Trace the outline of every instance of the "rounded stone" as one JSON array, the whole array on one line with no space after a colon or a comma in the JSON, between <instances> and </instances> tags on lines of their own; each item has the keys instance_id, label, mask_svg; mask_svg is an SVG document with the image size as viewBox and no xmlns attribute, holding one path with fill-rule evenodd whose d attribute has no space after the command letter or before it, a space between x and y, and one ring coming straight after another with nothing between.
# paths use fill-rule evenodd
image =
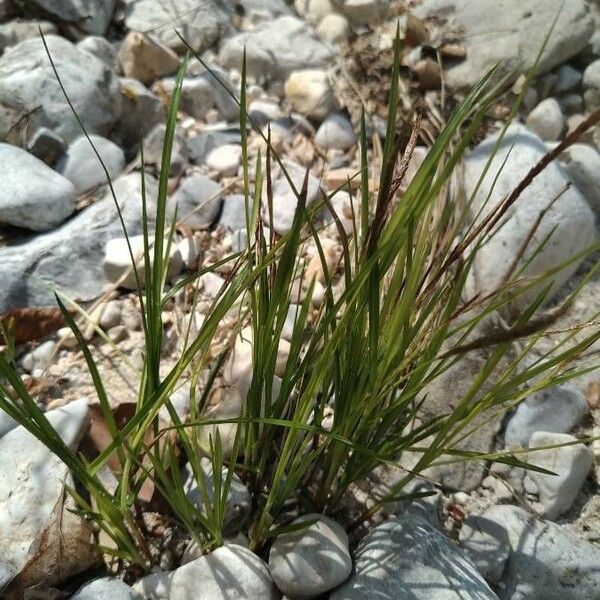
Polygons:
<instances>
[{"instance_id":1,"label":"rounded stone","mask_svg":"<svg viewBox=\"0 0 600 600\"><path fill-rule=\"evenodd\" d=\"M185 178L171 200L177 207L178 219L193 228L201 228L209 226L219 214L221 203L221 186L205 175L195 173Z\"/></svg>"},{"instance_id":2,"label":"rounded stone","mask_svg":"<svg viewBox=\"0 0 600 600\"><path fill-rule=\"evenodd\" d=\"M280 598L269 574L267 566L256 554L239 545L227 544L208 554L200 557L170 572L159 572L148 575L136 583L133 587L136 597L157 600L243 600L276 600Z\"/></svg>"},{"instance_id":3,"label":"rounded stone","mask_svg":"<svg viewBox=\"0 0 600 600\"><path fill-rule=\"evenodd\" d=\"M585 105L587 111L590 112L600 108L600 58L588 65L583 75L583 81Z\"/></svg>"},{"instance_id":4,"label":"rounded stone","mask_svg":"<svg viewBox=\"0 0 600 600\"><path fill-rule=\"evenodd\" d=\"M579 423L588 411L588 405L585 397L576 387L569 385L562 385L540 391L526 398L518 407L507 423L505 435L505 445L510 446L528 446L531 436L537 431L567 433Z\"/></svg>"},{"instance_id":5,"label":"rounded stone","mask_svg":"<svg viewBox=\"0 0 600 600\"><path fill-rule=\"evenodd\" d=\"M356 137L351 122L343 116L338 114L332 114L323 122L317 131L314 140L316 145L325 150L340 150L345 151L352 147L356 142Z\"/></svg>"},{"instance_id":6,"label":"rounded stone","mask_svg":"<svg viewBox=\"0 0 600 600\"><path fill-rule=\"evenodd\" d=\"M112 141L96 135L90 135L90 140L85 136L80 136L70 145L65 155L61 157L56 166L56 170L73 183L77 192L82 193L90 190L100 185L108 183L103 164L112 180L116 178L125 168L125 157L122 149ZM96 150L100 156L101 162L96 154Z\"/></svg>"},{"instance_id":7,"label":"rounded stone","mask_svg":"<svg viewBox=\"0 0 600 600\"><path fill-rule=\"evenodd\" d=\"M329 518L319 514L309 514L294 520L293 525L314 521L305 528L280 535L275 540L271 548L269 558L269 567L273 580L283 593L294 599L303 599L314 598L336 587L348 578L352 569L352 563L348 547L348 537L343 528L336 522Z\"/></svg>"},{"instance_id":8,"label":"rounded stone","mask_svg":"<svg viewBox=\"0 0 600 600\"><path fill-rule=\"evenodd\" d=\"M342 42L347 38L350 32L350 25L347 19L342 15L334 13L326 16L320 21L316 28L317 34L323 39L330 43L335 44Z\"/></svg>"},{"instance_id":9,"label":"rounded stone","mask_svg":"<svg viewBox=\"0 0 600 600\"><path fill-rule=\"evenodd\" d=\"M242 156L242 146L235 144L225 144L212 150L206 158L206 165L220 174L226 176L231 176L236 175L241 164Z\"/></svg>"},{"instance_id":10,"label":"rounded stone","mask_svg":"<svg viewBox=\"0 0 600 600\"><path fill-rule=\"evenodd\" d=\"M35 131L42 126L48 127L69 143L81 135L81 129L71 113L63 92L50 64L47 51L40 37L24 41L6 50L0 58L0 103L7 108L18 110L21 115L32 111L29 120L30 131ZM118 79L114 71L101 60L59 36L49 35L44 40L71 101L89 133L106 134L111 130L121 113L121 97ZM43 101L40 105L41 91L43 89Z\"/></svg>"},{"instance_id":11,"label":"rounded stone","mask_svg":"<svg viewBox=\"0 0 600 600\"><path fill-rule=\"evenodd\" d=\"M557 447L530 453L527 461L548 470L555 474L546 474L531 470L528 475L538 488L539 497L544 509L545 516L549 519L555 519L569 510L573 504L589 473L593 460L590 452L584 444L576 444L577 438L568 434L537 431L531 436L530 447L541 448L557 445Z\"/></svg>"},{"instance_id":12,"label":"rounded stone","mask_svg":"<svg viewBox=\"0 0 600 600\"><path fill-rule=\"evenodd\" d=\"M285 97L295 111L312 118L322 120L332 111L337 108L337 102L333 93L326 71L318 69L305 69L292 72L286 81L284 87Z\"/></svg>"},{"instance_id":13,"label":"rounded stone","mask_svg":"<svg viewBox=\"0 0 600 600\"><path fill-rule=\"evenodd\" d=\"M553 98L547 98L541 102L531 111L526 120L526 125L544 141L554 141L558 140L564 127L564 116L557 100Z\"/></svg>"},{"instance_id":14,"label":"rounded stone","mask_svg":"<svg viewBox=\"0 0 600 600\"><path fill-rule=\"evenodd\" d=\"M59 225L74 212L76 199L74 186L69 180L50 168L42 161L20 148L7 144L0 144L0 161L3 171L0 181L0 223L26 228L35 231L46 231Z\"/></svg>"},{"instance_id":15,"label":"rounded stone","mask_svg":"<svg viewBox=\"0 0 600 600\"><path fill-rule=\"evenodd\" d=\"M107 577L89 582L79 589L71 598L71 600L133 600L134 596L130 587L119 579Z\"/></svg>"},{"instance_id":16,"label":"rounded stone","mask_svg":"<svg viewBox=\"0 0 600 600\"><path fill-rule=\"evenodd\" d=\"M479 572L488 582L495 583L499 581L511 552L511 547L507 531L499 524L482 516L470 515L462 524L459 534L459 542Z\"/></svg>"}]
</instances>

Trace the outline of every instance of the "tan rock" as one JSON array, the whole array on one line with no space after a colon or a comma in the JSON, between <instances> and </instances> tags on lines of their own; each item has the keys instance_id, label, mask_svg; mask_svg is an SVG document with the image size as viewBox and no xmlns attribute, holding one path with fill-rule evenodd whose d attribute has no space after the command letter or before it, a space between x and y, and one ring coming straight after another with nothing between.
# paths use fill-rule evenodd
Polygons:
<instances>
[{"instance_id":1,"label":"tan rock","mask_svg":"<svg viewBox=\"0 0 600 600\"><path fill-rule=\"evenodd\" d=\"M326 71L318 69L304 69L292 72L285 83L285 95L292 108L306 116L321 120L338 108L338 104L329 81Z\"/></svg>"},{"instance_id":2,"label":"tan rock","mask_svg":"<svg viewBox=\"0 0 600 600\"><path fill-rule=\"evenodd\" d=\"M118 60L125 76L136 79L145 84L149 84L160 78L175 73L179 67L180 62L176 53L167 47L162 45L143 33L131 31L125 38L119 51Z\"/></svg>"}]
</instances>

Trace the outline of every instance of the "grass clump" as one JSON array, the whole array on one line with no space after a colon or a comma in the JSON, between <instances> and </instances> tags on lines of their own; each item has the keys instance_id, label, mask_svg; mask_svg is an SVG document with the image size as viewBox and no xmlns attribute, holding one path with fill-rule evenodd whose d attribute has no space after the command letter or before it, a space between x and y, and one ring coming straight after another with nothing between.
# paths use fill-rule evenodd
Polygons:
<instances>
[{"instance_id":1,"label":"grass clump","mask_svg":"<svg viewBox=\"0 0 600 600\"><path fill-rule=\"evenodd\" d=\"M399 47L397 42L390 95L387 130L380 165L370 164L364 116L360 133L360 199L352 212L352 231L348 234L332 205L333 194L307 206L308 174L297 190L269 139L251 178L247 145L247 127L252 125L245 111L245 69L242 74L240 105L248 241L245 249L164 289L167 263L174 226L168 215L168 171L186 58L180 71L170 105L161 167L156 220L149 222L144 209L144 271L135 268L145 339L144 363L135 413L123 428L117 426L104 385L85 340L61 298L57 299L87 361L112 442L95 457L73 454L60 440L27 390L11 360L0 356L0 407L41 440L69 466L81 487L71 490L81 515L97 524L99 552L138 572L149 572L159 555L142 522L147 507L140 492L151 481L168 518L208 552L225 540L228 491L238 475L250 491L252 501L247 529L251 547L259 552L298 515L317 511L335 515L343 506L349 490L381 464L401 465L408 454L416 457L389 494L347 523L349 530L367 520L388 502L411 497L408 485L429 467L458 461L493 460L534 469L511 454L480 454L459 449L483 414L506 412L529 394L578 376L572 362L600 337L596 327L574 344L572 331L536 362L528 361L528 352L551 325L535 312L545 302L553 272L527 278L528 258L492 294L466 298L466 285L475 257L518 196L514 194L475 226L470 216L471 202L450 185L465 150L483 120L499 88L492 84L494 71L484 78L455 110L403 195L398 194L417 138L418 119L398 120ZM162 312L182 289L192 288L205 272L229 264L228 278L196 335L185 332L186 345L168 374L162 374ZM451 413L422 422L420 410L429 386L460 361L467 351L487 347L485 363ZM235 363L235 346L250 348L252 373L246 385L238 386L239 408L225 417L210 418L209 401L213 394L233 394L217 383ZM296 195L297 206L290 233L280 237L273 233L272 165L278 162ZM341 243L341 256L333 260L321 242L318 214L329 211ZM240 315L227 352L215 356L212 347L219 323L234 311ZM186 379L192 382L191 416L183 423L169 400ZM197 484L202 508L187 498L180 469L188 462ZM290 341L281 341L291 304L298 307ZM320 259L309 269L299 257L310 243ZM538 290L515 318L508 309L532 290ZM502 331L488 328L498 313L510 320ZM165 407L173 424L161 426L158 412ZM511 343L518 338L522 341L520 351ZM110 462L111 484L104 476ZM372 179L378 180L377 190L369 189ZM565 301L571 303L581 285ZM324 298L316 302L317 288Z\"/></svg>"}]
</instances>

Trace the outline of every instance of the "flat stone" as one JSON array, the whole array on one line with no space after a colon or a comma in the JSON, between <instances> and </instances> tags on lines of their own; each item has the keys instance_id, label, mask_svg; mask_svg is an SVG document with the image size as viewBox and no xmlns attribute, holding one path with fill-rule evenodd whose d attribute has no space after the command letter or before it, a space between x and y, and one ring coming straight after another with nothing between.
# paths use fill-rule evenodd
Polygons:
<instances>
[{"instance_id":1,"label":"flat stone","mask_svg":"<svg viewBox=\"0 0 600 600\"><path fill-rule=\"evenodd\" d=\"M483 513L483 517L505 528L509 536L512 552L500 583L499 594L502 600L584 600L597 597L600 592L600 573L598 569L600 562L600 549L573 534L566 526L540 521L518 506L501 505L492 507Z\"/></svg>"},{"instance_id":2,"label":"flat stone","mask_svg":"<svg viewBox=\"0 0 600 600\"><path fill-rule=\"evenodd\" d=\"M578 70L567 64L563 64L555 71L558 78L553 88L553 93L559 93L568 92L574 89L581 83L582 77L582 73Z\"/></svg>"},{"instance_id":3,"label":"flat stone","mask_svg":"<svg viewBox=\"0 0 600 600\"><path fill-rule=\"evenodd\" d=\"M333 49L319 40L313 30L303 21L291 16L281 16L268 22L262 23L253 31L238 34L226 40L222 46L219 55L219 61L222 66L228 69L232 68L240 70L245 49L248 75L255 78L267 77L277 80L284 80L292 71L307 68L319 68L324 66L334 57Z\"/></svg>"},{"instance_id":4,"label":"flat stone","mask_svg":"<svg viewBox=\"0 0 600 600\"><path fill-rule=\"evenodd\" d=\"M248 104L247 110L249 118L258 126L262 127L273 121L282 117L283 115L278 102L274 100L259 100L254 100Z\"/></svg>"},{"instance_id":5,"label":"flat stone","mask_svg":"<svg viewBox=\"0 0 600 600\"><path fill-rule=\"evenodd\" d=\"M587 3L583 0L571 0L563 5L563 0L505 0L501 3L496 0L426 0L412 12L421 19L435 17L443 20L445 31L452 31L466 47L466 59L453 64L446 70L445 81L450 88L472 88L495 64L500 63L498 75L516 78L519 73L527 72L534 64L552 24L556 17L556 25L542 53L537 72L542 74L566 62L585 48L594 30L594 22Z\"/></svg>"},{"instance_id":6,"label":"flat stone","mask_svg":"<svg viewBox=\"0 0 600 600\"><path fill-rule=\"evenodd\" d=\"M417 518L389 520L371 530L358 545L355 558L355 572L348 581L330 595L330 600L362 600L366 598L429 600L433 598L437 600L493 600L497 598L462 550L427 522Z\"/></svg>"},{"instance_id":7,"label":"flat stone","mask_svg":"<svg viewBox=\"0 0 600 600\"><path fill-rule=\"evenodd\" d=\"M74 212L76 199L74 187L70 181L50 168L43 162L24 150L12 145L0 143L0 161L4 169L0 184L0 223L21 227L35 231L44 231L55 228Z\"/></svg>"},{"instance_id":8,"label":"flat stone","mask_svg":"<svg viewBox=\"0 0 600 600\"><path fill-rule=\"evenodd\" d=\"M197 119L205 119L206 115L215 105L216 101L215 87L206 77L185 77L182 83L180 107L182 111ZM170 97L174 91L175 85L175 78L168 78L160 81L154 88Z\"/></svg>"},{"instance_id":9,"label":"flat stone","mask_svg":"<svg viewBox=\"0 0 600 600\"><path fill-rule=\"evenodd\" d=\"M539 215L562 193L560 197L545 213L534 236L538 242L531 243L518 263L518 268L536 252L524 273L531 277L543 274L568 260L591 245L596 237L593 213L579 191L572 187L564 192L568 180L559 164L551 163L523 192L516 202L507 212L505 222L491 240L486 243L477 254L473 271L474 281L473 292L490 292L500 285L517 257ZM546 152L546 146L539 138L522 126L512 125L508 130L474 198L473 211L482 209L481 220L504 198L509 195ZM495 133L482 142L467 156L465 166L465 188L468 195L474 190L497 139ZM550 300L575 271L580 263L581 259L552 275L553 284L546 298ZM520 306L534 299L546 283L530 288L516 299L514 304ZM551 236L541 251L537 252L539 243ZM501 173L497 176L505 159L506 163Z\"/></svg>"},{"instance_id":10,"label":"flat stone","mask_svg":"<svg viewBox=\"0 0 600 600\"><path fill-rule=\"evenodd\" d=\"M291 9L284 3L279 0L244 0L243 5L247 18L253 23L264 21L283 15L292 13Z\"/></svg>"},{"instance_id":11,"label":"flat stone","mask_svg":"<svg viewBox=\"0 0 600 600\"><path fill-rule=\"evenodd\" d=\"M99 326L106 331L121 324L122 316L121 303L115 300L111 300L103 307L98 323Z\"/></svg>"},{"instance_id":12,"label":"flat stone","mask_svg":"<svg viewBox=\"0 0 600 600\"><path fill-rule=\"evenodd\" d=\"M18 426L17 422L5 412L0 408L0 438L13 429Z\"/></svg>"},{"instance_id":13,"label":"flat stone","mask_svg":"<svg viewBox=\"0 0 600 600\"><path fill-rule=\"evenodd\" d=\"M507 532L501 525L482 516L470 515L462 522L459 534L459 540L460 544L479 572L489 583L497 583L503 574L506 563L509 558L511 551L510 541Z\"/></svg>"},{"instance_id":14,"label":"flat stone","mask_svg":"<svg viewBox=\"0 0 600 600\"><path fill-rule=\"evenodd\" d=\"M55 302L53 290L57 288L74 300L89 301L99 296L109 284L103 272L102 263L106 240L124 236L112 196L108 190L91 205L56 230L45 234L21 239L12 245L0 248L0 277L4 283L0 288L0 313L24 306L54 306ZM134 236L142 233L141 179L138 172L119 177L113 184L118 203L121 208L127 231ZM157 182L151 175L146 174L146 193L149 224L152 229L156 211Z\"/></svg>"},{"instance_id":15,"label":"flat stone","mask_svg":"<svg viewBox=\"0 0 600 600\"><path fill-rule=\"evenodd\" d=\"M45 48L40 38L34 38L22 42L6 50L0 58L0 104L9 109L16 109L21 115L33 111L29 118L29 127L32 132L43 126L48 127L69 143L81 135L81 129L74 118L50 64ZM106 64L63 38L55 35L48 35L45 39L59 74L72 102L89 133L104 135L108 133L121 114L121 97L117 75ZM44 102L40 105L39 91L44 89Z\"/></svg>"},{"instance_id":16,"label":"flat stone","mask_svg":"<svg viewBox=\"0 0 600 600\"><path fill-rule=\"evenodd\" d=\"M434 380L423 391L424 402L421 409L420 418L425 421L445 416L453 412L469 390L474 380L485 366L489 356L486 351L475 351L469 353ZM487 471L485 461L464 461L432 467L427 470L427 475L440 484L454 490L471 491L480 485ZM502 416L497 413L497 409L491 408L478 414L469 426L470 435L455 446L460 449L485 453L491 452L494 447L494 439L501 427ZM502 362L491 374L477 394L476 399L481 398L490 388L506 366Z\"/></svg>"},{"instance_id":17,"label":"flat stone","mask_svg":"<svg viewBox=\"0 0 600 600\"><path fill-rule=\"evenodd\" d=\"M55 356L57 348L57 343L53 340L47 340L38 346L21 358L20 362L22 367L26 370L31 373L35 370L45 370Z\"/></svg>"},{"instance_id":18,"label":"flat stone","mask_svg":"<svg viewBox=\"0 0 600 600\"><path fill-rule=\"evenodd\" d=\"M575 387L567 384L547 389L533 394L520 403L517 409L508 421L505 434L505 443L507 447L517 446L528 447L531 436L537 431L564 433L571 431L583 418L588 411L588 405L585 396Z\"/></svg>"},{"instance_id":19,"label":"flat stone","mask_svg":"<svg viewBox=\"0 0 600 600\"><path fill-rule=\"evenodd\" d=\"M198 173L194 173L184 179L170 201L173 205L177 205L177 219L194 228L207 228L218 216L222 200L221 195L221 186L208 177Z\"/></svg>"},{"instance_id":20,"label":"flat stone","mask_svg":"<svg viewBox=\"0 0 600 600\"><path fill-rule=\"evenodd\" d=\"M331 0L294 0L294 7L299 16L303 17L304 19L313 24L316 24L328 15L334 13L336 9Z\"/></svg>"},{"instance_id":21,"label":"flat stone","mask_svg":"<svg viewBox=\"0 0 600 600\"><path fill-rule=\"evenodd\" d=\"M533 471L528 472L529 477L537 487L540 500L544 508L544 514L549 519L555 519L569 510L573 504L590 471L593 460L590 452L584 444L576 444L546 450L542 450L528 454L528 462L551 471L557 475L549 475ZM576 442L577 438L568 434L537 431L530 437L530 447L541 447L559 444L567 444Z\"/></svg>"},{"instance_id":22,"label":"flat stone","mask_svg":"<svg viewBox=\"0 0 600 600\"><path fill-rule=\"evenodd\" d=\"M402 493L407 495L427 492L431 494L420 498L390 500L384 504L381 512L382 516L390 517L417 518L424 520L437 529L443 531L443 526L440 520L441 508L441 493L428 481L420 477L416 478L402 487ZM401 466L380 465L369 474L369 480L372 484L370 495L376 501L380 501L391 494L395 487L407 476L407 469L411 471L419 458L406 453L401 458Z\"/></svg>"},{"instance_id":23,"label":"flat stone","mask_svg":"<svg viewBox=\"0 0 600 600\"><path fill-rule=\"evenodd\" d=\"M136 598L147 600L230 600L234 598L238 600L277 600L280 596L272 582L267 566L262 560L248 549L238 545L228 544L217 548L214 552L196 559L171 572L160 572L146 576L133 586Z\"/></svg>"},{"instance_id":24,"label":"flat stone","mask_svg":"<svg viewBox=\"0 0 600 600\"><path fill-rule=\"evenodd\" d=\"M11 592L17 594L25 588L42 582L51 586L87 569L96 560L91 544L92 529L87 523L66 510L74 508L74 503L65 491L65 485L74 485L67 466L43 444L23 427L18 426L0 438L0 536L2 540L2 554L0 558L0 592ZM46 417L66 445L75 451L89 421L87 401L80 400L46 413Z\"/></svg>"},{"instance_id":25,"label":"flat stone","mask_svg":"<svg viewBox=\"0 0 600 600\"><path fill-rule=\"evenodd\" d=\"M207 155L214 149L226 144L241 144L241 134L238 128L225 128L223 129L205 130L199 134L189 138L187 144L189 154L190 162L200 165L205 163Z\"/></svg>"},{"instance_id":26,"label":"flat stone","mask_svg":"<svg viewBox=\"0 0 600 600\"><path fill-rule=\"evenodd\" d=\"M556 99L559 105L560 109L564 115L573 115L582 112L584 108L584 99L579 93L565 93L556 96Z\"/></svg>"},{"instance_id":27,"label":"flat stone","mask_svg":"<svg viewBox=\"0 0 600 600\"><path fill-rule=\"evenodd\" d=\"M57 163L56 170L72 182L78 194L88 191L100 185L107 184L107 179L102 164L103 163L111 179L115 179L125 169L125 157L122 149L113 142L100 136L90 135L92 145L86 136L82 136L76 139L69 147L66 153ZM94 147L102 159L101 163L96 154Z\"/></svg>"},{"instance_id":28,"label":"flat stone","mask_svg":"<svg viewBox=\"0 0 600 600\"><path fill-rule=\"evenodd\" d=\"M177 248L181 254L184 265L187 270L194 270L198 265L199 260L202 255L202 250L200 240L192 236L188 236L177 242Z\"/></svg>"},{"instance_id":29,"label":"flat stone","mask_svg":"<svg viewBox=\"0 0 600 600\"><path fill-rule=\"evenodd\" d=\"M302 529L280 535L274 541L269 554L269 570L276 585L285 594L294 599L314 598L333 589L348 578L352 569L352 562L348 547L348 537L344 529L335 521L323 515L317 514L307 514L295 520L292 524L297 525L315 520L315 522Z\"/></svg>"}]
</instances>

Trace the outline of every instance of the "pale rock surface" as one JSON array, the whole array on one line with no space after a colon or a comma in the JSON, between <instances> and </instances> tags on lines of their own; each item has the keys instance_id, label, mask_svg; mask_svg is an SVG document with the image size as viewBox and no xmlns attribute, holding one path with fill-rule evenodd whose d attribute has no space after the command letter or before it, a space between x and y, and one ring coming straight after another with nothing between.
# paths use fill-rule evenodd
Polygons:
<instances>
[{"instance_id":1,"label":"pale rock surface","mask_svg":"<svg viewBox=\"0 0 600 600\"><path fill-rule=\"evenodd\" d=\"M499 75L511 75L515 77L531 68L535 62L553 21L557 17L556 25L542 54L538 69L538 73L544 73L561 64L584 49L594 30L594 23L588 4L583 0L570 0L565 3L561 0L467 0L426 0L413 11L418 18L438 17L446 23L445 29L456 32L458 39L466 44L467 58L446 69L445 82L451 88L470 88L494 66L500 62Z\"/></svg>"},{"instance_id":2,"label":"pale rock surface","mask_svg":"<svg viewBox=\"0 0 600 600\"><path fill-rule=\"evenodd\" d=\"M161 100L139 81L129 78L120 78L120 89L122 97L122 114L114 129L111 133L111 137L121 146L128 149L134 147L134 155L141 139L156 126L164 122L166 117L166 110Z\"/></svg>"},{"instance_id":3,"label":"pale rock surface","mask_svg":"<svg viewBox=\"0 0 600 600\"><path fill-rule=\"evenodd\" d=\"M582 194L593 209L596 215L600 214L600 178L598 175L600 172L600 154L596 149L589 145L585 144L576 143L560 154L559 159L565 172L573 183Z\"/></svg>"},{"instance_id":4,"label":"pale rock surface","mask_svg":"<svg viewBox=\"0 0 600 600\"><path fill-rule=\"evenodd\" d=\"M338 104L332 89L327 72L320 69L303 69L291 73L285 83L285 97L294 110L309 117L322 120L330 113L337 108Z\"/></svg>"},{"instance_id":5,"label":"pale rock surface","mask_svg":"<svg viewBox=\"0 0 600 600\"><path fill-rule=\"evenodd\" d=\"M81 135L81 130L75 118L65 118L72 113L53 71L41 38L37 37L22 42L8 49L0 58L0 104L9 109L14 108L21 114L33 111L29 119L30 130L34 131L44 125L56 133L68 144ZM62 81L79 116L89 132L104 135L108 133L121 114L121 95L117 75L105 63L63 38L55 35L49 35L45 39ZM44 101L38 110L32 110L40 105L39 98L40 90L44 90Z\"/></svg>"},{"instance_id":6,"label":"pale rock surface","mask_svg":"<svg viewBox=\"0 0 600 600\"><path fill-rule=\"evenodd\" d=\"M541 391L529 396L519 404L516 410L508 421L505 434L505 443L507 447L518 446L527 447L530 439L536 431L542 431L560 433L566 433L570 431L581 421L588 411L588 404L584 395L572 385L566 384Z\"/></svg>"},{"instance_id":7,"label":"pale rock surface","mask_svg":"<svg viewBox=\"0 0 600 600\"><path fill-rule=\"evenodd\" d=\"M220 547L210 554L198 558L171 572L160 572L146 576L132 587L137 600L230 600L234 598L238 600L278 600L280 596L272 582L267 566L261 559L249 550L239 545L228 544Z\"/></svg>"},{"instance_id":8,"label":"pale rock surface","mask_svg":"<svg viewBox=\"0 0 600 600\"><path fill-rule=\"evenodd\" d=\"M331 594L330 600L362 600L366 598L397 599L406 597L415 600L465 600L498 600L492 591L463 551L430 524L420 518L408 517L388 520L372 529L359 544L355 557L355 572L346 583Z\"/></svg>"},{"instance_id":9,"label":"pale rock surface","mask_svg":"<svg viewBox=\"0 0 600 600\"><path fill-rule=\"evenodd\" d=\"M163 44L177 51L185 52L186 48L177 33L198 52L202 52L212 46L222 35L230 29L229 19L230 15L223 2L199 2L195 0L132 0L126 4L125 13L125 25L130 29L140 31L152 31L152 35Z\"/></svg>"},{"instance_id":10,"label":"pale rock surface","mask_svg":"<svg viewBox=\"0 0 600 600\"><path fill-rule=\"evenodd\" d=\"M2 553L0 557L0 593L9 589L14 592L43 581L50 586L88 568L96 560L91 545L91 528L86 522L67 511L74 508L74 503L65 491L65 485L73 485L67 466L23 427L19 426L6 434L0 440L0 538L2 542ZM46 413L46 417L68 447L75 451L89 421L87 401L80 400Z\"/></svg>"},{"instance_id":11,"label":"pale rock surface","mask_svg":"<svg viewBox=\"0 0 600 600\"><path fill-rule=\"evenodd\" d=\"M559 139L563 129L565 120L559 104L555 98L547 98L541 102L531 111L526 120L526 125L537 135L544 141L555 141Z\"/></svg>"},{"instance_id":12,"label":"pale rock surface","mask_svg":"<svg viewBox=\"0 0 600 600\"><path fill-rule=\"evenodd\" d=\"M144 34L136 31L130 31L123 41L118 54L119 63L126 78L136 79L146 85L160 78L176 72L179 67L179 58L175 52Z\"/></svg>"},{"instance_id":13,"label":"pale rock surface","mask_svg":"<svg viewBox=\"0 0 600 600\"><path fill-rule=\"evenodd\" d=\"M518 506L500 505L491 507L483 513L483 517L505 528L509 537L512 552L501 580L499 596L503 600L587 600L598 596L600 589L600 550L595 546L579 538L565 526L539 520Z\"/></svg>"},{"instance_id":14,"label":"pale rock surface","mask_svg":"<svg viewBox=\"0 0 600 600\"><path fill-rule=\"evenodd\" d=\"M211 151L206 158L206 164L210 169L214 169L219 174L225 176L232 176L236 175L241 164L242 158L242 146L235 144L224 144Z\"/></svg>"},{"instance_id":15,"label":"pale rock surface","mask_svg":"<svg viewBox=\"0 0 600 600\"><path fill-rule=\"evenodd\" d=\"M281 16L271 21L260 24L255 30L238 34L226 40L222 46L219 55L220 64L226 68L241 69L243 53L246 47L247 71L249 76L257 78L265 77L281 80L285 79L292 71L307 68L319 68L324 66L334 57L333 49L318 38L312 29L300 19L290 16Z\"/></svg>"},{"instance_id":16,"label":"pale rock surface","mask_svg":"<svg viewBox=\"0 0 600 600\"><path fill-rule=\"evenodd\" d=\"M314 140L316 145L325 150L338 150L345 151L351 148L356 142L356 138L352 124L347 118L339 114L330 114L320 126L316 133Z\"/></svg>"},{"instance_id":17,"label":"pale rock surface","mask_svg":"<svg viewBox=\"0 0 600 600\"><path fill-rule=\"evenodd\" d=\"M296 525L312 521L316 521L302 529L278 536L274 541L269 554L269 569L274 582L281 591L291 598L299 599L314 598L336 587L348 578L352 569L352 562L348 547L348 537L344 529L335 521L323 515L317 514L307 514L292 522Z\"/></svg>"},{"instance_id":18,"label":"pale rock surface","mask_svg":"<svg viewBox=\"0 0 600 600\"><path fill-rule=\"evenodd\" d=\"M137 289L137 284L126 237L114 238L106 243L103 267L106 277L110 282L131 290ZM144 235L129 236L129 243L136 263L141 286L144 286ZM166 278L168 282L182 271L183 262L180 250L175 244L171 244L168 268ZM154 250L153 239L150 239L150 257L152 262ZM163 248L166 248L167 240Z\"/></svg>"},{"instance_id":19,"label":"pale rock surface","mask_svg":"<svg viewBox=\"0 0 600 600\"><path fill-rule=\"evenodd\" d=\"M495 583L499 581L511 552L510 542L506 530L500 525L481 516L475 515L469 515L461 525L459 540L467 555L475 565L481 575L490 583Z\"/></svg>"},{"instance_id":20,"label":"pale rock surface","mask_svg":"<svg viewBox=\"0 0 600 600\"><path fill-rule=\"evenodd\" d=\"M103 272L102 262L106 241L123 235L112 195L107 191L91 205L59 228L54 231L28 239L17 245L0 248L0 277L4 283L0 288L0 313L22 306L49 306L55 303L53 289L57 287L74 300L90 300L99 296L109 284ZM122 212L127 231L134 236L142 233L141 180L136 172L118 178L113 184L117 200ZM156 213L157 181L147 173L146 178L147 204L149 225L152 229Z\"/></svg>"},{"instance_id":21,"label":"pale rock surface","mask_svg":"<svg viewBox=\"0 0 600 600\"><path fill-rule=\"evenodd\" d=\"M71 598L71 600L133 600L134 596L130 586L118 579L106 577L88 583L81 587Z\"/></svg>"},{"instance_id":22,"label":"pale rock surface","mask_svg":"<svg viewBox=\"0 0 600 600\"><path fill-rule=\"evenodd\" d=\"M88 33L99 35L104 34L111 20L116 4L116 0L30 0L33 4L56 19L62 21L72 23L84 31Z\"/></svg>"},{"instance_id":23,"label":"pale rock surface","mask_svg":"<svg viewBox=\"0 0 600 600\"><path fill-rule=\"evenodd\" d=\"M555 475L546 474L535 471L531 471L527 474L537 487L540 500L544 508L544 514L549 519L555 519L571 508L589 473L593 460L590 452L584 444L574 444L530 453L528 457L529 462L557 474ZM573 444L578 439L568 434L537 431L531 436L530 447L534 448L565 444Z\"/></svg>"},{"instance_id":24,"label":"pale rock surface","mask_svg":"<svg viewBox=\"0 0 600 600\"><path fill-rule=\"evenodd\" d=\"M74 212L76 199L75 188L69 180L50 168L42 161L25 151L13 145L0 143L0 162L3 166L3 174L0 180L0 223L21 227L35 231L44 231L52 229L59 225Z\"/></svg>"},{"instance_id":25,"label":"pale rock surface","mask_svg":"<svg viewBox=\"0 0 600 600\"><path fill-rule=\"evenodd\" d=\"M529 264L526 273L531 277L540 275L568 260L592 244L596 237L596 232L593 213L580 192L575 187L564 191L568 179L558 163L551 163L523 192L506 214L508 218L491 240L482 247L476 258L474 273L474 290L490 292L501 284L519 253L539 215L562 193L560 197L545 213L530 244L518 264L519 268L536 250L541 242L552 233L550 240ZM484 218L504 197L508 196L546 152L546 146L536 135L519 125L512 125L508 130L497 153L493 159L474 200L473 211L485 206L480 218ZM481 143L466 156L465 187L468 195L474 190L498 136L493 134ZM552 276L553 283L547 301L567 281L577 268L581 259ZM519 305L531 300L539 293L541 286L531 287L514 302ZM509 152L508 159L494 186L493 182ZM487 196L493 185L490 200L486 203Z\"/></svg>"},{"instance_id":26,"label":"pale rock surface","mask_svg":"<svg viewBox=\"0 0 600 600\"><path fill-rule=\"evenodd\" d=\"M249 516L252 504L249 491L236 474L234 474L231 481L225 507L225 512L223 524L224 530L229 534L237 533L242 527ZM204 506L203 497L199 486L190 463L186 463L183 469L184 491L187 499L202 511ZM203 456L200 460L200 469L206 488L207 494L211 502L215 502L215 493L213 475L213 466L211 460ZM222 482L227 478L228 469L224 466L222 470Z\"/></svg>"},{"instance_id":27,"label":"pale rock surface","mask_svg":"<svg viewBox=\"0 0 600 600\"><path fill-rule=\"evenodd\" d=\"M293 223L294 216L298 201L297 196L282 172L273 180L273 228L278 234L283 235L290 231ZM284 164L293 182L296 192L301 192L306 172L304 168L297 164L290 161L284 161ZM321 192L319 180L313 175L309 173L308 180L306 205L309 206L318 199ZM266 196L263 200L263 212L266 222L269 222L266 210Z\"/></svg>"},{"instance_id":28,"label":"pale rock surface","mask_svg":"<svg viewBox=\"0 0 600 600\"><path fill-rule=\"evenodd\" d=\"M320 21L316 28L317 34L323 39L331 44L337 44L348 38L350 31L350 25L347 19L342 15L334 13L326 16Z\"/></svg>"},{"instance_id":29,"label":"pale rock surface","mask_svg":"<svg viewBox=\"0 0 600 600\"><path fill-rule=\"evenodd\" d=\"M111 179L115 179L125 168L125 156L123 151L117 144L101 136L91 135L89 141L86 136L80 136L69 146L66 153L56 164L56 170L72 182L78 194L86 192L100 185L107 184L107 178L102 165L106 168ZM96 151L100 155L102 162L98 158Z\"/></svg>"}]
</instances>

